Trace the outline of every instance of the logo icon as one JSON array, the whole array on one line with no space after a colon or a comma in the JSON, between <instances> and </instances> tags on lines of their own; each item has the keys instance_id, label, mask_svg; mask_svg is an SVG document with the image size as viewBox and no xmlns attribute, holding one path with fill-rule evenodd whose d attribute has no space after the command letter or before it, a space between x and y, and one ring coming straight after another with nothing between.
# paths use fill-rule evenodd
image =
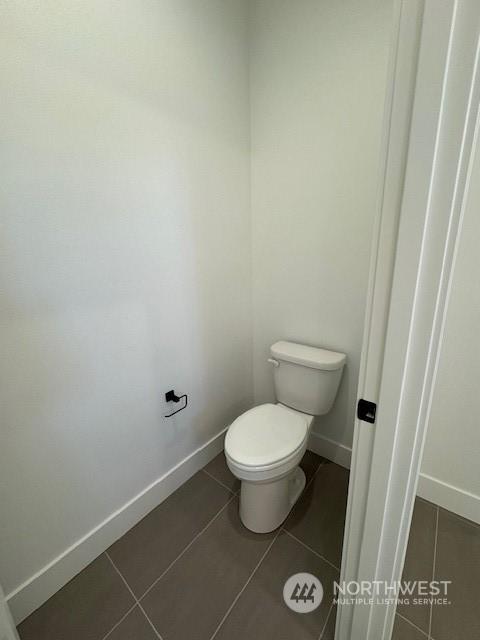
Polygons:
<instances>
[{"instance_id":1,"label":"logo icon","mask_svg":"<svg viewBox=\"0 0 480 640\"><path fill-rule=\"evenodd\" d=\"M298 613L307 613L313 611L321 604L324 594L322 585L319 579L308 573L297 573L288 578L284 586L283 595L285 602L289 608Z\"/></svg>"}]
</instances>

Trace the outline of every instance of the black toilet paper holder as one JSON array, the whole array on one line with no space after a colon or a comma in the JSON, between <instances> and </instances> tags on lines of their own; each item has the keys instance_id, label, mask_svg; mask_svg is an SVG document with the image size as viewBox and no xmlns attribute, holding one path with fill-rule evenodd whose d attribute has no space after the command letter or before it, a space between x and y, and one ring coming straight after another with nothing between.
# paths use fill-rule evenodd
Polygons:
<instances>
[{"instance_id":1,"label":"black toilet paper holder","mask_svg":"<svg viewBox=\"0 0 480 640\"><path fill-rule=\"evenodd\" d=\"M164 416L166 418L168 418L183 410L187 407L188 403L188 398L187 394L185 394L178 396L175 394L174 390L170 390L165 394L165 398L166 402L172 402L177 403L184 398L185 402L184 406L171 413Z\"/></svg>"}]
</instances>

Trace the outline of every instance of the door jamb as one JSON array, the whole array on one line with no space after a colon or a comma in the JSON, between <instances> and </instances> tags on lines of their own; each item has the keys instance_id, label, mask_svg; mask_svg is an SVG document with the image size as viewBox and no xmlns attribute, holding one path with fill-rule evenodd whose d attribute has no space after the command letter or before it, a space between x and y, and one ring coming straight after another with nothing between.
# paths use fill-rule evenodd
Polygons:
<instances>
[{"instance_id":1,"label":"door jamb","mask_svg":"<svg viewBox=\"0 0 480 640\"><path fill-rule=\"evenodd\" d=\"M379 403L375 426L356 420L341 576L341 582L377 580L398 586L402 572L443 332L448 294L478 128L477 119L480 90L478 67L478 37L480 10L477 0L426 0L422 2L399 0L395 6L395 34L389 72L383 154L384 160L373 251L359 389L360 397ZM375 638L390 639L396 606L394 601L380 605L339 605L335 639L342 640Z\"/></svg>"},{"instance_id":2,"label":"door jamb","mask_svg":"<svg viewBox=\"0 0 480 640\"><path fill-rule=\"evenodd\" d=\"M0 584L0 640L20 640L15 626L7 603L5 599L4 593L2 588Z\"/></svg>"}]
</instances>

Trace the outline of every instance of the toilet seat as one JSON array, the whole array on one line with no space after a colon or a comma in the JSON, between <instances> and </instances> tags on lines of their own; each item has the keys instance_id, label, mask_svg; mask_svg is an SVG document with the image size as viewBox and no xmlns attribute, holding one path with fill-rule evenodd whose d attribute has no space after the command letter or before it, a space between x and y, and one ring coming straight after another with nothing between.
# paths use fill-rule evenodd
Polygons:
<instances>
[{"instance_id":1,"label":"toilet seat","mask_svg":"<svg viewBox=\"0 0 480 640\"><path fill-rule=\"evenodd\" d=\"M265 471L274 469L296 459L305 449L312 417L279 404L263 404L247 411L234 421L228 430L225 441L225 452L228 460L238 468L247 471Z\"/></svg>"},{"instance_id":2,"label":"toilet seat","mask_svg":"<svg viewBox=\"0 0 480 640\"><path fill-rule=\"evenodd\" d=\"M239 512L242 523L251 531L264 532L272 531L282 523L301 494L306 484L305 472L298 466L307 448L313 417L281 404L264 404L249 410L236 419L228 429L225 440L225 454L227 464L235 477L241 480L241 486Z\"/></svg>"}]
</instances>

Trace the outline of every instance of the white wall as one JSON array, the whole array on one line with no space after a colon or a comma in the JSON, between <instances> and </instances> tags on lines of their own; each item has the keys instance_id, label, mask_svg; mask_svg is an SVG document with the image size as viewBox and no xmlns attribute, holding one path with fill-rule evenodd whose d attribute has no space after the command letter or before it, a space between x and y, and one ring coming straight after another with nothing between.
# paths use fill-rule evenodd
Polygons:
<instances>
[{"instance_id":1,"label":"white wall","mask_svg":"<svg viewBox=\"0 0 480 640\"><path fill-rule=\"evenodd\" d=\"M478 247L480 235L480 147L477 143L476 154L452 280L444 334L422 465L419 490L420 494L461 515L480 522L480 395L479 391L480 371L480 257Z\"/></svg>"},{"instance_id":2,"label":"white wall","mask_svg":"<svg viewBox=\"0 0 480 640\"><path fill-rule=\"evenodd\" d=\"M269 345L279 339L287 339L346 352L349 360L333 412L317 421L316 431L331 439L351 447L373 217L374 213L392 4L383 0L295 0L253 0L250 20L251 32L252 204L254 326L254 378L256 403L273 399L272 374L266 362Z\"/></svg>"},{"instance_id":3,"label":"white wall","mask_svg":"<svg viewBox=\"0 0 480 640\"><path fill-rule=\"evenodd\" d=\"M281 337L346 351L349 359L335 410L316 427L324 435L349 446L351 441L375 193L391 6L383 0L207 0L133 0L127 3L59 3L53 0L40 3L3 3L0 12L1 170L3 191L0 266L2 317L0 364L3 422L0 437L0 577L8 594L208 440L253 402L253 377L256 403L273 399L272 375L265 363L269 345ZM163 394L170 388L189 393L189 409L167 421ZM59 574L52 572L48 588L58 586ZM39 585L35 595L37 604L46 590ZM252 367L252 316L254 328L254 363Z\"/></svg>"},{"instance_id":4,"label":"white wall","mask_svg":"<svg viewBox=\"0 0 480 640\"><path fill-rule=\"evenodd\" d=\"M248 93L245 3L241 0L135 0L117 3L91 0L75 3L53 1L2 3L0 18L2 228L0 258L2 300L1 367L2 423L0 451L0 577L7 594L214 434L251 403L251 332ZM170 387L189 394L189 409L174 419L165 421L163 395Z\"/></svg>"}]
</instances>

